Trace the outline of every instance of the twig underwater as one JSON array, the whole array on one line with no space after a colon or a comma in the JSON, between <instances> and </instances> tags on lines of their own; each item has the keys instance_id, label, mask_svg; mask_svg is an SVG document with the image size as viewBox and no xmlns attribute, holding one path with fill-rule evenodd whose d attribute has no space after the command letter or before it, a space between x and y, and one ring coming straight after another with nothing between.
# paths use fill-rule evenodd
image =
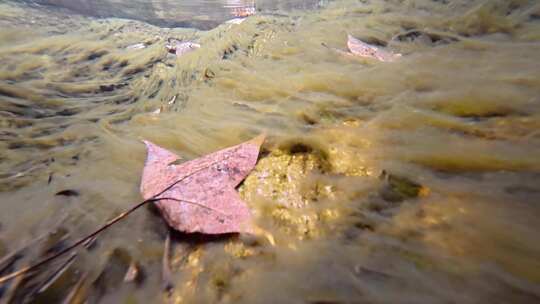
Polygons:
<instances>
[{"instance_id":1,"label":"twig underwater","mask_svg":"<svg viewBox=\"0 0 540 304\"><path fill-rule=\"evenodd\" d=\"M145 141L148 151L147 161L141 183L141 191L145 199L108 221L96 230L63 249L30 265L0 277L0 285L12 279L31 272L80 246L92 243L96 236L144 205L151 202L157 203L159 209L159 201L188 204L214 212L218 215L217 219L221 224L229 217L228 213L204 204L183 198L182 196L189 193L189 189L184 189L174 192L177 185L196 174L206 174L210 167L221 174L224 169L218 165L225 161L233 160L234 152L243 148L248 150L248 161L252 162L245 168L243 173L236 167L231 168L232 173L227 173L223 175L230 179L239 178L243 179L252 169L256 163L260 147L266 135L262 134L255 138L239 145L221 150L199 158L202 162L202 166L196 166L200 163L195 160L190 161L191 167L187 167L187 174L174 178L172 184L158 183L151 183L151 189L158 185L166 187L153 193L148 193L149 176L159 180L160 175L167 176L169 170L165 170L159 156L171 157L172 153ZM168 222L167 210L160 210L168 225L179 231L187 231ZM218 234L234 232L240 232L240 230L213 230L211 231L200 231L209 234ZM165 168L174 170L185 169L184 164L176 166L166 163ZM220 180L223 187L233 187L239 183L239 179L234 186L232 181L226 180ZM158 165L160 170L154 171L150 170L151 175L145 171L147 166ZM210 191L212 200L219 199L216 193ZM152 149L159 149L157 157L151 153ZM213 174L211 178L218 178Z\"/></svg>"},{"instance_id":2,"label":"twig underwater","mask_svg":"<svg viewBox=\"0 0 540 304\"><path fill-rule=\"evenodd\" d=\"M33 271L63 255L71 251L77 247L90 241L99 234L107 229L141 207L151 202L156 202L162 200L173 200L180 201L184 203L193 204L200 207L221 213L219 211L197 203L185 200L180 200L168 197L158 198L161 195L169 190L182 181L198 172L196 171L188 175L187 175L176 181L152 197L138 203L126 211L120 214L107 222L99 228L86 236L81 238L71 245L56 253L39 261L32 265L27 266L6 275L0 277L0 284L5 283L15 278Z\"/></svg>"}]
</instances>

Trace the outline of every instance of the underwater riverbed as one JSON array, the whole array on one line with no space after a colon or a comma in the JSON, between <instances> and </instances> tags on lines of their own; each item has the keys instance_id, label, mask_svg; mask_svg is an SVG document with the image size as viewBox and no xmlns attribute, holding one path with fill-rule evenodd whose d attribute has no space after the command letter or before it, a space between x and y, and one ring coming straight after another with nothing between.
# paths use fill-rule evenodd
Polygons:
<instances>
[{"instance_id":1,"label":"underwater riverbed","mask_svg":"<svg viewBox=\"0 0 540 304\"><path fill-rule=\"evenodd\" d=\"M101 234L95 241L45 267L39 274L0 285L1 303L98 303L540 303L540 57L540 3L532 0L484 1L379 0L363 1L338 0L334 1L278 1L279 5L262 4L240 24L223 22L235 16L225 4L210 13L184 12L186 27L162 28L167 15L157 14L137 21L98 14L83 16L67 8L15 1L0 1L0 277L63 248L142 200L139 188L146 153L143 138L190 159L238 144L262 133L268 135L257 165L238 190L265 236L205 237L173 233L170 245L170 270L162 270L168 228L154 208L142 208ZM384 62L345 55L348 34L403 55L393 62ZM201 47L180 57L170 53L165 46L169 38L197 42Z\"/></svg>"}]
</instances>

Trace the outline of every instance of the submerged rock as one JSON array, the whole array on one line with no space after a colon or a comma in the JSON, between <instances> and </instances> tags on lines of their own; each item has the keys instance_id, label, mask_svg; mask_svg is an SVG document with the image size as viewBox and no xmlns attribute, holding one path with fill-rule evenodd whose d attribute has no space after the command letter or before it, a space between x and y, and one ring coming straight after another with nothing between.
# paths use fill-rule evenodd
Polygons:
<instances>
[{"instance_id":1,"label":"submerged rock","mask_svg":"<svg viewBox=\"0 0 540 304\"><path fill-rule=\"evenodd\" d=\"M383 180L384 184L379 192L382 198L387 201L392 202L400 202L405 200L414 198L425 195L430 191L425 187L407 178L387 173L386 171L383 171L380 178Z\"/></svg>"},{"instance_id":2,"label":"submerged rock","mask_svg":"<svg viewBox=\"0 0 540 304\"><path fill-rule=\"evenodd\" d=\"M326 153L313 145L301 142L290 142L274 150L269 154L261 158L252 172L245 180L239 191L242 197L249 202L259 202L262 213L272 219L274 223L287 233L294 235L301 239L313 237L321 234L319 223L328 218L326 214L327 210L319 209L311 205L330 195L331 187L323 185L315 178L331 170L331 166L327 159Z\"/></svg>"},{"instance_id":3,"label":"submerged rock","mask_svg":"<svg viewBox=\"0 0 540 304\"><path fill-rule=\"evenodd\" d=\"M311 173L317 174L328 170L330 166L326 159L325 153L304 143L296 143L284 148L275 150L265 157L259 160L254 170L245 180L241 192L247 201L256 197L262 197L274 201L277 205L281 205L287 207L301 207L309 204L309 197L311 197L315 189L307 189L302 186Z\"/></svg>"}]
</instances>

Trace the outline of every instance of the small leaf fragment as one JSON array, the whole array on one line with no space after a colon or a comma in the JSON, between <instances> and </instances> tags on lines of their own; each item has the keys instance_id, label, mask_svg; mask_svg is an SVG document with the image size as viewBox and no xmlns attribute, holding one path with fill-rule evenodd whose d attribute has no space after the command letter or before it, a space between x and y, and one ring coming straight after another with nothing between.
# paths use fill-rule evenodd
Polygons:
<instances>
[{"instance_id":1,"label":"small leaf fragment","mask_svg":"<svg viewBox=\"0 0 540 304\"><path fill-rule=\"evenodd\" d=\"M391 62L402 56L401 54L395 54L380 47L366 43L348 34L348 38L347 45L350 52L354 55L367 58L372 58L384 62Z\"/></svg>"},{"instance_id":2,"label":"small leaf fragment","mask_svg":"<svg viewBox=\"0 0 540 304\"><path fill-rule=\"evenodd\" d=\"M179 57L185 54L193 51L201 47L201 45L190 41L181 41L173 38L169 38L166 47L170 53L174 53L175 55Z\"/></svg>"}]
</instances>

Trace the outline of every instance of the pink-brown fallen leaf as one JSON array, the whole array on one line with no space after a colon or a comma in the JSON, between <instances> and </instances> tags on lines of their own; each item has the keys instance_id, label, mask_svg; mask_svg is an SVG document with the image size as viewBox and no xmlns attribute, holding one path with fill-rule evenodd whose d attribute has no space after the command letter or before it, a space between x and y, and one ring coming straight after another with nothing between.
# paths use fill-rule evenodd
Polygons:
<instances>
[{"instance_id":1,"label":"pink-brown fallen leaf","mask_svg":"<svg viewBox=\"0 0 540 304\"><path fill-rule=\"evenodd\" d=\"M243 232L251 232L251 214L249 209L236 192L235 187L249 174L256 164L261 144L265 141L262 135L251 140L181 164L174 164L181 157L148 141L144 141L147 148L147 157L143 171L140 190L144 199L156 198L161 199L155 202L166 222L173 228L179 231L189 233L197 232L207 234L219 234Z\"/></svg>"},{"instance_id":2,"label":"pink-brown fallen leaf","mask_svg":"<svg viewBox=\"0 0 540 304\"><path fill-rule=\"evenodd\" d=\"M180 157L150 142L145 141L148 152L141 183L141 191L145 199L113 218L97 229L54 254L47 256L33 264L21 268L8 274L0 276L0 284L16 278L22 279L25 274L34 271L52 261L72 251L78 246L91 244L99 234L148 203L155 202L168 224L175 229L184 232L197 232L209 234L218 234L242 232L251 232L264 235L273 246L275 242L272 235L260 228L252 227L250 222L251 216L249 209L236 192L235 187L246 177L256 164L260 148L264 140L264 134L249 141L179 165L174 164Z\"/></svg>"},{"instance_id":3,"label":"pink-brown fallen leaf","mask_svg":"<svg viewBox=\"0 0 540 304\"><path fill-rule=\"evenodd\" d=\"M389 51L385 50L380 47L375 46L364 42L358 39L357 39L350 35L348 35L347 45L351 53L358 56L363 57L376 59L383 62L391 62L402 56L401 54L395 54Z\"/></svg>"}]
</instances>

